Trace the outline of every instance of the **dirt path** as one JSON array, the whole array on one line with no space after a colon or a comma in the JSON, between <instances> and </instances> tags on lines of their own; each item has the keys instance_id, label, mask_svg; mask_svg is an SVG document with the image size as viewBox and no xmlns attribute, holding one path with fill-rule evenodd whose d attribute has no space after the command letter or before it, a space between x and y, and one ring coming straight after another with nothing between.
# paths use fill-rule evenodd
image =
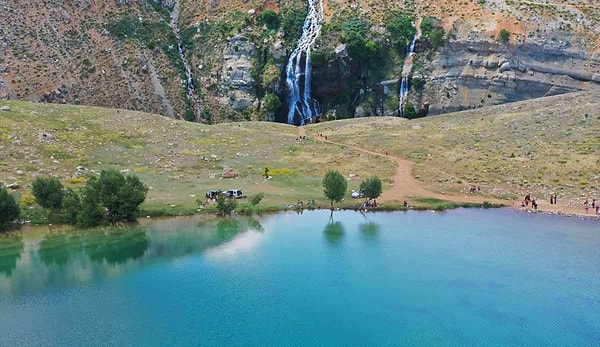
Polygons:
<instances>
[{"instance_id":1,"label":"dirt path","mask_svg":"<svg viewBox=\"0 0 600 347\"><path fill-rule=\"evenodd\" d=\"M485 201L502 204L506 206L512 206L521 210L520 201L504 200L494 198L476 193L472 195L462 195L444 194L427 190L422 183L412 176L413 163L407 159L384 152L380 152L357 146L332 141L322 136L314 135L315 140L349 148L360 152L383 157L393 160L397 163L397 168L395 173L392 178L393 183L386 189L385 187L382 195L379 199L380 202L402 203L405 199L410 204L411 199L418 198L434 198L462 203L465 202L482 203ZM538 211L543 212L547 212L571 214L589 217L593 216L594 212L590 209L589 214L585 214L584 210L563 205L550 205L540 201L540 207ZM299 127L299 136L306 136L306 131L304 127Z\"/></svg>"}]
</instances>

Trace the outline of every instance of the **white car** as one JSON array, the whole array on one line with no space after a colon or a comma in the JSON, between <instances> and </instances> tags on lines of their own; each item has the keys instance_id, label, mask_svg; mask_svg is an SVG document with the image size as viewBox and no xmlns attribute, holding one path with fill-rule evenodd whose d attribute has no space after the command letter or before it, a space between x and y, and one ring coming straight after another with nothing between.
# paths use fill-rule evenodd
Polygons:
<instances>
[{"instance_id":1,"label":"white car","mask_svg":"<svg viewBox=\"0 0 600 347\"><path fill-rule=\"evenodd\" d=\"M227 190L222 193L226 196L226 197L239 199L237 198L242 198L246 197L241 190L237 189L232 189L234 190Z\"/></svg>"},{"instance_id":2,"label":"white car","mask_svg":"<svg viewBox=\"0 0 600 347\"><path fill-rule=\"evenodd\" d=\"M352 190L351 197L354 198L364 198L365 196L361 189L357 190Z\"/></svg>"}]
</instances>

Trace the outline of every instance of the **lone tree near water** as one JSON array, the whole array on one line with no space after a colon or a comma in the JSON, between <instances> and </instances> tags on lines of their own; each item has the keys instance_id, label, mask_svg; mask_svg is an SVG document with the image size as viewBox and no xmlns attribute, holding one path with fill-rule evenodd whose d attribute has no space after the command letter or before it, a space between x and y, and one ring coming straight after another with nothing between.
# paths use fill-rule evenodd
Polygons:
<instances>
[{"instance_id":1,"label":"lone tree near water","mask_svg":"<svg viewBox=\"0 0 600 347\"><path fill-rule=\"evenodd\" d=\"M13 195L9 194L6 188L0 186L0 231L9 229L12 225L13 221L17 219L20 215L20 209Z\"/></svg>"},{"instance_id":2,"label":"lone tree near water","mask_svg":"<svg viewBox=\"0 0 600 347\"><path fill-rule=\"evenodd\" d=\"M32 192L36 199L39 205L55 213L59 211L62 205L63 199L65 193L63 184L55 177L37 177L32 184Z\"/></svg>"},{"instance_id":3,"label":"lone tree near water","mask_svg":"<svg viewBox=\"0 0 600 347\"><path fill-rule=\"evenodd\" d=\"M346 193L347 187L347 183L344 177L338 171L330 170L326 174L322 182L324 189L324 194L327 199L330 200L332 210L334 207L334 202L341 202L344 197Z\"/></svg>"},{"instance_id":4,"label":"lone tree near water","mask_svg":"<svg viewBox=\"0 0 600 347\"><path fill-rule=\"evenodd\" d=\"M382 195L382 182L377 176L373 176L361 182L360 189L365 196L366 199L375 199Z\"/></svg>"}]
</instances>

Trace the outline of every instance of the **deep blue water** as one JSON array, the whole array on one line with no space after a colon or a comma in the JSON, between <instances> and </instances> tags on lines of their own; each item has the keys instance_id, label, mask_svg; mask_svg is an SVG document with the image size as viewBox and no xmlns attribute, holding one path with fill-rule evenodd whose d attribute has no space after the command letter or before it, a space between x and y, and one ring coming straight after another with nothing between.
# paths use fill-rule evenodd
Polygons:
<instances>
[{"instance_id":1,"label":"deep blue water","mask_svg":"<svg viewBox=\"0 0 600 347\"><path fill-rule=\"evenodd\" d=\"M161 346L181 345L210 346L600 346L600 222L567 217L527 214L509 209L459 209L441 213L411 211L363 214L352 211L336 211L331 221L328 211L291 212L251 219L202 222L197 217L158 221L137 228L82 232L29 232L14 236L0 236L0 346L71 346L94 345Z\"/></svg>"}]
</instances>

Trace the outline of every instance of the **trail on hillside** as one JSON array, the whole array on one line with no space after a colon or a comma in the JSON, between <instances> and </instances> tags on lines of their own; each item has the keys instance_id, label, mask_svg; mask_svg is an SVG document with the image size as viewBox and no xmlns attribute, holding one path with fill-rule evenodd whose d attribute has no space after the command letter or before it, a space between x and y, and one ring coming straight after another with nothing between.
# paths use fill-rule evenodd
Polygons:
<instances>
[{"instance_id":1,"label":"trail on hillside","mask_svg":"<svg viewBox=\"0 0 600 347\"><path fill-rule=\"evenodd\" d=\"M494 203L499 203L510 207L521 208L520 201L506 200L499 199L477 193L466 195L444 194L426 189L423 183L413 177L412 172L414 163L402 157L393 155L389 153L376 151L359 146L336 142L322 136L314 135L315 140L349 148L359 152L384 157L393 160L397 163L396 171L392 178L392 183L387 189L384 187L383 193L378 200L382 202L402 203L405 199L411 206L411 200L417 198L433 198L462 203L482 203L486 201ZM550 212L585 215L583 209L575 208L563 205L550 205L540 200L539 212ZM299 131L300 136L306 136L306 129L300 126ZM593 216L592 210L587 216Z\"/></svg>"}]
</instances>

